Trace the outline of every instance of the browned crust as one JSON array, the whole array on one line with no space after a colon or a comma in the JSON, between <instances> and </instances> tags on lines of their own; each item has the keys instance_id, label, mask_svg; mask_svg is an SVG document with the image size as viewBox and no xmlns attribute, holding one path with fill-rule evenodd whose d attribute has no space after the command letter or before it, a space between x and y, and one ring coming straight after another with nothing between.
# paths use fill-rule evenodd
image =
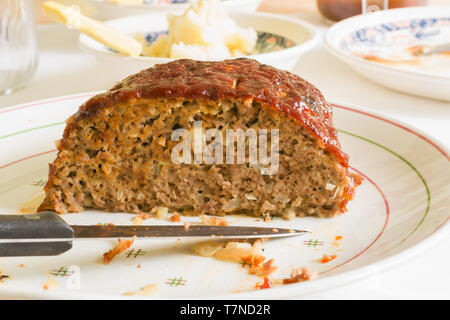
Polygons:
<instances>
[{"instance_id":1,"label":"browned crust","mask_svg":"<svg viewBox=\"0 0 450 320\"><path fill-rule=\"evenodd\" d=\"M68 120L62 143L63 144L72 126L81 119L94 116L98 111L119 103L125 103L131 99L152 98L175 98L209 100L220 100L229 99L245 101L251 99L268 106L273 112L281 112L296 120L323 144L326 149L336 156L344 167L348 167L348 156L342 151L337 138L337 133L332 124L332 110L319 90L305 80L292 73L269 66L247 58L241 58L217 62L198 61L186 59L177 60L169 63L156 65L129 77L120 82L111 89L88 100L73 117Z\"/></svg>"}]
</instances>

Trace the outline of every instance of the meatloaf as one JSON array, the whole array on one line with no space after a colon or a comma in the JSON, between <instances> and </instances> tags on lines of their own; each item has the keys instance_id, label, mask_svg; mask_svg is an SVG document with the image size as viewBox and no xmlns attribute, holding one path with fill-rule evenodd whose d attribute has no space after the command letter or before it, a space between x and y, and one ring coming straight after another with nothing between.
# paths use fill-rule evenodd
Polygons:
<instances>
[{"instance_id":1,"label":"meatloaf","mask_svg":"<svg viewBox=\"0 0 450 320\"><path fill-rule=\"evenodd\" d=\"M184 59L154 66L122 80L110 90L93 97L81 106L78 111L67 120L63 138L57 142L58 155L49 168L49 177L45 189L46 196L38 211L53 210L59 213L78 212L90 209L136 213L149 212L154 208L163 206L186 215L212 214L216 215L237 214L292 217L309 215L323 217L331 217L346 211L346 206L362 178L348 172L348 157L341 149L332 121L332 109L318 89L297 75L245 58L214 62L207 62ZM278 130L278 164L276 172L264 173L260 166L247 161L250 155L246 150L244 163L190 163L173 161L172 150L181 142L173 140L173 131L184 128L189 134L195 130L195 123L201 123L203 130L214 128L223 135L230 129L254 130L259 133L264 131L271 149L273 129ZM246 147L251 142L245 137Z\"/></svg>"}]
</instances>

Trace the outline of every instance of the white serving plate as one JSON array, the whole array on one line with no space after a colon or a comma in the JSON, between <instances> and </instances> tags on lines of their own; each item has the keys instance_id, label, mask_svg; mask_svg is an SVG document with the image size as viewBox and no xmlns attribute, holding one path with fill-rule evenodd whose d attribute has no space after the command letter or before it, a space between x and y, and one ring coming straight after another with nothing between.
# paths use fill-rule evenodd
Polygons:
<instances>
[{"instance_id":1,"label":"white serving plate","mask_svg":"<svg viewBox=\"0 0 450 320\"><path fill-rule=\"evenodd\" d=\"M441 100L450 101L450 55L428 57L416 63L404 62L413 59L407 48L419 45L435 45L450 42L450 6L443 7L426 7L406 8L375 12L367 15L362 15L346 19L332 26L328 31L325 37L327 49L362 75L386 87L411 94ZM370 58L368 59L360 56L376 57L377 62ZM402 63L391 63L394 61L405 61Z\"/></svg>"},{"instance_id":2,"label":"white serving plate","mask_svg":"<svg viewBox=\"0 0 450 320\"><path fill-rule=\"evenodd\" d=\"M228 299L291 298L325 290L370 276L406 261L412 262L415 255L429 248L448 235L450 228L449 216L450 198L449 184L450 168L448 150L422 132L386 117L375 114L365 109L340 104L334 106L334 119L343 148L350 156L351 170L364 174L365 180L357 190L355 198L348 206L349 212L333 219L299 218L289 221L275 219L269 223L246 217L233 216L228 218L232 224L310 229L311 234L294 238L271 241L264 245L266 257L275 259L279 269L274 278L286 278L294 267L305 266L320 273L319 279L306 282L259 290L253 289L262 279L248 274L246 268L238 264L196 256L190 250L193 240L169 240L137 239L130 250L118 256L107 266L101 260L103 254L114 246L116 240L76 240L71 251L57 257L16 257L0 258L0 269L7 277L0 284L0 298L83 298L87 299L126 298L123 293L133 291L152 283L158 284L159 288L153 299ZM0 110L0 150L5 151L0 153L0 213L15 213L41 196L48 170L48 165L56 156L54 141L61 137L65 119L76 111L93 93L86 93L30 103ZM100 223L131 224L135 215L122 213L86 212L78 214L68 214L61 216L70 224L96 224ZM338 257L325 265L318 262L324 253ZM44 283L59 284L54 289L43 290ZM149 218L144 224L159 224L168 223ZM195 222L199 219L182 217L182 223L186 221ZM342 240L336 242L335 236L343 236ZM80 286L69 286L75 280Z\"/></svg>"},{"instance_id":3,"label":"white serving plate","mask_svg":"<svg viewBox=\"0 0 450 320\"><path fill-rule=\"evenodd\" d=\"M108 2L104 0L84 0L95 8L95 17L102 20L119 18L120 17L158 12L182 12L187 9L189 5L189 1L182 2L174 0L158 0L148 1L148 3L140 5L119 5ZM222 0L221 4L225 10L231 11L235 10L251 12L256 11L263 0Z\"/></svg>"},{"instance_id":4,"label":"white serving plate","mask_svg":"<svg viewBox=\"0 0 450 320\"><path fill-rule=\"evenodd\" d=\"M229 15L242 27L252 27L257 31L270 33L281 36L289 40L293 41L295 45L282 50L246 56L264 63L271 65L281 69L289 70L297 63L303 53L311 49L315 44L318 38L318 34L315 27L308 23L298 19L276 14L264 13L234 12ZM104 45L82 33L79 38L79 42L82 49L95 56L100 61L113 67L117 70L123 71L123 77L128 75L150 67L155 64L162 63L166 63L175 59L167 58L146 57L140 56L136 57L124 56L112 51ZM168 29L166 14L160 13L155 14L143 15L123 18L107 21L106 23L121 31L130 34L160 32Z\"/></svg>"}]
</instances>

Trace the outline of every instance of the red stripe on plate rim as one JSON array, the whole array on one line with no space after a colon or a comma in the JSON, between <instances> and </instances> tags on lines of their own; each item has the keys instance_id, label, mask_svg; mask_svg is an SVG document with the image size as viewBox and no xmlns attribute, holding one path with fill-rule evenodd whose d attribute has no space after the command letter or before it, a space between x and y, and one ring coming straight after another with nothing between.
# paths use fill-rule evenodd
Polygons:
<instances>
[{"instance_id":1,"label":"red stripe on plate rim","mask_svg":"<svg viewBox=\"0 0 450 320\"><path fill-rule=\"evenodd\" d=\"M83 93L85 94L73 95L65 96L52 99L37 101L39 102L34 102L21 105L13 107L7 108L4 110L0 110L0 114L2 114L25 109L32 107L44 105L57 102L75 99L86 97L91 97L97 93Z\"/></svg>"},{"instance_id":2,"label":"red stripe on plate rim","mask_svg":"<svg viewBox=\"0 0 450 320\"><path fill-rule=\"evenodd\" d=\"M438 145L426 137L419 133L405 126L394 121L390 120L378 115L361 110L356 109L351 107L345 106L340 105L332 103L333 107L350 111L358 113L379 120L383 121L400 128L406 131L415 135L429 144L439 151L446 159L450 161L450 157L444 149L443 149Z\"/></svg>"},{"instance_id":3,"label":"red stripe on plate rim","mask_svg":"<svg viewBox=\"0 0 450 320\"><path fill-rule=\"evenodd\" d=\"M341 267L355 259L364 253L378 241L386 229L389 219L390 213L390 209L389 202L385 194L379 186L370 178L362 172L353 167L349 167L353 170L364 177L368 181L373 185L381 196L383 200L385 205L386 213L385 221L381 230L375 238L368 246L358 253L352 257L341 263L331 268L320 273L320 275L331 271Z\"/></svg>"}]
</instances>

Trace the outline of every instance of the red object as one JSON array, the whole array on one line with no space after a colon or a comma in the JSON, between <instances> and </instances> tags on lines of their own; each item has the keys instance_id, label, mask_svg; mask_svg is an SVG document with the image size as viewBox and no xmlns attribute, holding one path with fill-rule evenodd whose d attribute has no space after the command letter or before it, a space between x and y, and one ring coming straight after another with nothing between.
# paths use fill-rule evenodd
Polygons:
<instances>
[{"instance_id":1,"label":"red object","mask_svg":"<svg viewBox=\"0 0 450 320\"><path fill-rule=\"evenodd\" d=\"M267 289L272 287L272 285L271 281L266 277L265 276L263 284L259 285L257 285L257 288L262 289Z\"/></svg>"},{"instance_id":2,"label":"red object","mask_svg":"<svg viewBox=\"0 0 450 320\"><path fill-rule=\"evenodd\" d=\"M331 255L331 256L324 254L320 262L323 263L327 263L333 260L338 256L336 255Z\"/></svg>"}]
</instances>

